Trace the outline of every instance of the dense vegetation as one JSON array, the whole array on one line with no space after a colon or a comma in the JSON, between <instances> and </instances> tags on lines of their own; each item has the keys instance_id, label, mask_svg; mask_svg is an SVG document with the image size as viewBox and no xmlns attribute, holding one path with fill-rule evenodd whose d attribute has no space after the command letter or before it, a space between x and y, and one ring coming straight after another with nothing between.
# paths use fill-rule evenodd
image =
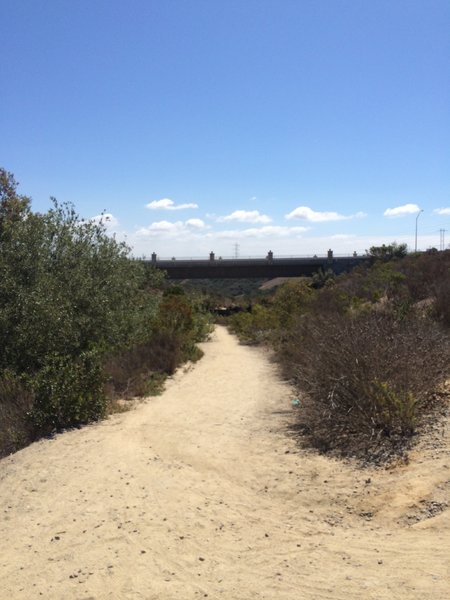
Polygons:
<instances>
[{"instance_id":1,"label":"dense vegetation","mask_svg":"<svg viewBox=\"0 0 450 600\"><path fill-rule=\"evenodd\" d=\"M18 194L14 176L0 168L0 454L11 452L38 437L67 427L78 426L104 416L116 396L146 395L183 360L199 357L195 344L208 332L209 322L198 300L181 289L168 285L161 274L130 258L128 246L108 236L103 223L81 220L71 205L60 205L54 200L52 209L44 214L32 212L29 198Z\"/></svg>"},{"instance_id":2,"label":"dense vegetation","mask_svg":"<svg viewBox=\"0 0 450 600\"><path fill-rule=\"evenodd\" d=\"M352 273L336 277L329 274L320 274L313 279L284 284L270 299L263 299L253 305L251 312L242 312L230 318L231 326L243 341L250 343L269 342L284 373L298 388L297 428L302 431L301 439L323 450L358 456L367 460L381 461L407 448L414 434L447 406L441 388L450 374L450 251L440 252L434 251L406 256L406 247L392 244L371 249L372 263L355 269Z\"/></svg>"},{"instance_id":3,"label":"dense vegetation","mask_svg":"<svg viewBox=\"0 0 450 600\"><path fill-rule=\"evenodd\" d=\"M240 305L248 305L256 297L262 297L268 294L260 288L267 280L262 278L248 279L239 279L231 278L225 279L215 278L213 279L189 279L182 282L183 288L191 292L196 292L201 295L205 304L212 310L216 307L221 306Z\"/></svg>"}]
</instances>

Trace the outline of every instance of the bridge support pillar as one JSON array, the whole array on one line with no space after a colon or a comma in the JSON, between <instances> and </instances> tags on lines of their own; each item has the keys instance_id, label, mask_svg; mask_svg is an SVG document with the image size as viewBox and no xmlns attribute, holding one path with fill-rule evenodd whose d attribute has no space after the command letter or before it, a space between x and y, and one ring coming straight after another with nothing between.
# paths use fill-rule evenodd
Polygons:
<instances>
[{"instance_id":1,"label":"bridge support pillar","mask_svg":"<svg viewBox=\"0 0 450 600\"><path fill-rule=\"evenodd\" d=\"M329 248L327 255L327 261L330 263L334 262L333 261L333 251L330 249Z\"/></svg>"}]
</instances>

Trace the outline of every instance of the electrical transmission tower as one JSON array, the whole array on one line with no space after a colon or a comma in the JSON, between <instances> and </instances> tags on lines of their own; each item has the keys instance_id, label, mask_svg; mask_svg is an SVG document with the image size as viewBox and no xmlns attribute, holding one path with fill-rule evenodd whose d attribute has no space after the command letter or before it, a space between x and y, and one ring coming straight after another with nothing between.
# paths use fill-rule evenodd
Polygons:
<instances>
[{"instance_id":1,"label":"electrical transmission tower","mask_svg":"<svg viewBox=\"0 0 450 600\"><path fill-rule=\"evenodd\" d=\"M236 260L239 256L239 252L240 246L238 243L235 243L234 246L234 257Z\"/></svg>"},{"instance_id":2,"label":"electrical transmission tower","mask_svg":"<svg viewBox=\"0 0 450 600\"><path fill-rule=\"evenodd\" d=\"M440 249L441 251L445 250L445 232L448 230L442 229L439 230L440 236Z\"/></svg>"}]
</instances>

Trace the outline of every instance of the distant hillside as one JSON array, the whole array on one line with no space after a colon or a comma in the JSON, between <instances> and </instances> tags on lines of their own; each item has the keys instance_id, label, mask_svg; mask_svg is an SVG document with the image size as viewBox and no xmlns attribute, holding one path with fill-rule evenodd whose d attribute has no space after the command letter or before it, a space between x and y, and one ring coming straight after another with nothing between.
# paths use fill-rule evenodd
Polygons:
<instances>
[{"instance_id":1,"label":"distant hillside","mask_svg":"<svg viewBox=\"0 0 450 600\"><path fill-rule=\"evenodd\" d=\"M223 300L228 299L232 300L237 299L251 299L263 295L262 288L269 280L261 278L259 279L188 279L182 281L181 284L185 289L196 290L208 294L215 298Z\"/></svg>"}]
</instances>

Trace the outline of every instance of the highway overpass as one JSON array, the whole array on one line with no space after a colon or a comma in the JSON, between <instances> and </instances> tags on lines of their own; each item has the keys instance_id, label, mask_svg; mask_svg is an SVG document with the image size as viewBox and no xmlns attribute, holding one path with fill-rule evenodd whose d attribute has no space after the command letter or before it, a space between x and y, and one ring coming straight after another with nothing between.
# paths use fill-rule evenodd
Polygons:
<instances>
[{"instance_id":1,"label":"highway overpass","mask_svg":"<svg viewBox=\"0 0 450 600\"><path fill-rule=\"evenodd\" d=\"M185 259L181 258L165 259L159 259L155 253L147 262L157 268L166 271L169 279L209 279L218 278L222 279L231 278L268 278L310 276L321 270L325 272L330 270L337 274L350 271L359 264L366 262L371 259L367 255L335 256L331 250L324 256L300 257L275 257L270 251L266 258L240 258L228 259L217 258L212 251L208 259Z\"/></svg>"}]
</instances>

